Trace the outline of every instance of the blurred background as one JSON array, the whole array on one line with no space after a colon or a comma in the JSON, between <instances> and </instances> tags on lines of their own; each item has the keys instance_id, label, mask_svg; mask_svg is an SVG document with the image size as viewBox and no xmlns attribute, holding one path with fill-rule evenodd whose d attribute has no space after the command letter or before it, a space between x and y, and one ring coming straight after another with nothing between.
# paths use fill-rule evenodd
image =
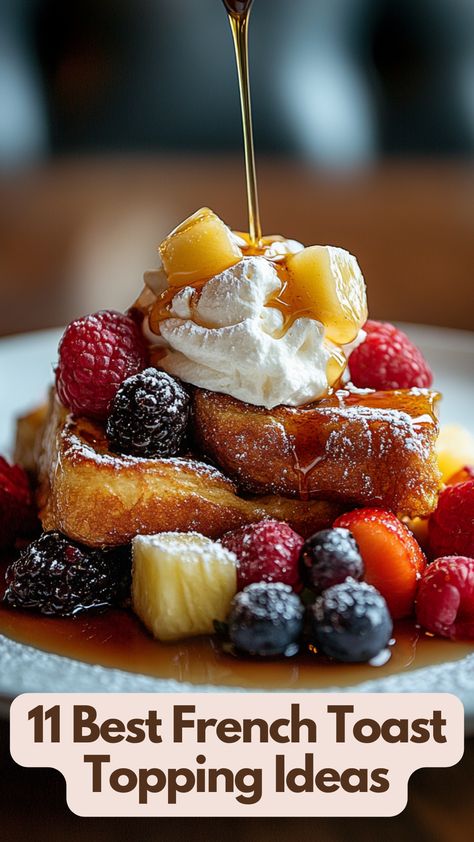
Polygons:
<instances>
[{"instance_id":1,"label":"blurred background","mask_svg":"<svg viewBox=\"0 0 474 842\"><path fill-rule=\"evenodd\" d=\"M221 0L0 0L0 334L54 325L102 306L126 307L139 288L143 271L154 266L156 244L181 218L206 203L235 228L246 228L239 102L230 32ZM307 242L326 242L345 246L358 256L367 281L373 316L468 328L474 327L472 312L463 302L472 295L474 192L474 2L462 0L255 0L250 30L253 104L263 223L266 233L280 232Z\"/></svg>"}]
</instances>

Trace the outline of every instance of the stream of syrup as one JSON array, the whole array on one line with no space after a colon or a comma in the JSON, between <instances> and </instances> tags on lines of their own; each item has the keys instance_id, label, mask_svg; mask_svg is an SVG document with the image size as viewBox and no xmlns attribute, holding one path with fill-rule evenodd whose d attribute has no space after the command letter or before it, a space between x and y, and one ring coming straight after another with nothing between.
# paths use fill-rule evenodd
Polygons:
<instances>
[{"instance_id":1,"label":"stream of syrup","mask_svg":"<svg viewBox=\"0 0 474 842\"><path fill-rule=\"evenodd\" d=\"M250 89L249 68L248 33L248 27L253 0L224 0L224 4L227 10L234 44L238 74L242 119L245 159L250 242L253 246L260 242L262 235L260 220L253 135Z\"/></svg>"}]
</instances>

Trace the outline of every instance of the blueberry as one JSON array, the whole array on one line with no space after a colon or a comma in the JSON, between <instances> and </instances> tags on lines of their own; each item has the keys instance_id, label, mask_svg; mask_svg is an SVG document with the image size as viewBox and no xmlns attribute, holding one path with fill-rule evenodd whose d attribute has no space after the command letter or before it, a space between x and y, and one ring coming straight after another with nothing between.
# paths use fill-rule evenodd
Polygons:
<instances>
[{"instance_id":1,"label":"blueberry","mask_svg":"<svg viewBox=\"0 0 474 842\"><path fill-rule=\"evenodd\" d=\"M237 649L250 654L262 656L272 656L284 654L293 654L297 651L299 639L302 633L304 608L299 598L288 584L279 583L257 582L249 585L234 597L228 620L230 639Z\"/></svg>"},{"instance_id":2,"label":"blueberry","mask_svg":"<svg viewBox=\"0 0 474 842\"><path fill-rule=\"evenodd\" d=\"M345 662L360 662L369 661L386 647L392 635L393 625L384 597L373 587L364 582L357 582L352 579L348 579L343 583L332 586L316 599L315 603L309 609L309 634L311 642L326 656Z\"/></svg>"},{"instance_id":3,"label":"blueberry","mask_svg":"<svg viewBox=\"0 0 474 842\"><path fill-rule=\"evenodd\" d=\"M302 548L300 558L300 566L301 576L306 586L318 594L335 584L341 583L349 577L356 579L362 578L364 571L363 561L357 544L351 532L344 528L333 528L319 531L306 540Z\"/></svg>"}]
</instances>

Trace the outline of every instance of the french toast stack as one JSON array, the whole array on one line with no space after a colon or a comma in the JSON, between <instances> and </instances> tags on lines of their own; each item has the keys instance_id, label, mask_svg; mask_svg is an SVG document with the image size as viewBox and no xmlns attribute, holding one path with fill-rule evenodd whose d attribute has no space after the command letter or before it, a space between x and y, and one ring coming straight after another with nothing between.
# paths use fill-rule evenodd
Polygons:
<instances>
[{"instance_id":1,"label":"french toast stack","mask_svg":"<svg viewBox=\"0 0 474 842\"><path fill-rule=\"evenodd\" d=\"M44 424L37 430L36 455L39 512L45 530L58 530L69 537L90 546L110 546L126 544L137 534L153 534L168 531L197 531L209 537L217 538L229 529L266 518L285 520L296 530L308 534L326 526L342 511L339 504L322 500L306 501L274 494L255 497L240 497L237 485L219 470L193 455L167 459L148 459L111 453L102 425L89 419L76 417L63 408L53 393ZM28 419L23 419L17 444L17 457L21 460ZM31 443L31 424L36 424L37 416L31 416L28 438Z\"/></svg>"},{"instance_id":2,"label":"french toast stack","mask_svg":"<svg viewBox=\"0 0 474 842\"><path fill-rule=\"evenodd\" d=\"M36 470L40 516L45 530L56 530L89 546L111 546L125 544L138 534L194 530L214 539L234 527L266 518L285 520L304 537L330 525L340 513L356 506L378 505L412 517L427 515L435 506L439 483L435 451L438 426L433 412L437 394L418 390L394 392L389 410L378 408L390 399L386 392L351 398L347 392L300 411L279 406L273 413L218 394L196 389L193 396L195 452L179 458L148 459L111 453L101 423L69 414L52 392L47 411L33 413L19 421L16 452L17 461Z\"/></svg>"},{"instance_id":3,"label":"french toast stack","mask_svg":"<svg viewBox=\"0 0 474 842\"><path fill-rule=\"evenodd\" d=\"M230 529L267 518L285 520L304 537L332 524L339 513L360 506L379 506L410 517L429 515L435 506L439 485L435 446L439 430L436 414L437 392L419 388L386 390L356 389L343 381L349 347L358 341L367 316L364 282L355 258L339 248L315 246L287 254L288 242L276 237L262 240L261 253L280 287L263 305L281 313L282 330L274 332L274 347L298 319L319 326L325 344L328 390L321 398L302 405L277 405L269 408L203 387L192 378L185 384L191 404L185 447L170 456L129 454L112 449L106 433L106 420L66 409L54 389L47 407L19 421L16 459L35 474L40 515L45 530L56 530L91 547L123 545L139 534L196 531L215 539ZM148 360L167 372L167 355L159 336L166 321L174 326L173 296L187 294L188 317L209 334L233 330L218 322L219 313L205 316L213 324L204 324L200 305L204 279L211 277L224 310L228 305L215 285L221 269L237 270L245 256L257 254L241 236L236 236L210 211L204 208L176 229L160 247L162 267L146 279L149 286L131 312L147 340ZM246 295L252 297L251 283L244 277ZM181 366L182 353L169 358ZM150 341L150 324L155 332Z\"/></svg>"},{"instance_id":4,"label":"french toast stack","mask_svg":"<svg viewBox=\"0 0 474 842\"><path fill-rule=\"evenodd\" d=\"M450 584L439 603L439 578L430 586L424 551L432 546L432 528L443 498L438 457L438 393L431 389L432 374L420 351L393 325L368 320L365 283L355 257L334 246L309 246L272 236L251 244L247 235L233 233L210 209L202 209L176 228L160 246L160 266L145 276L145 289L126 314L107 310L77 319L67 327L59 346L55 382L46 405L18 421L16 459L32 476L43 532L8 569L5 601L11 606L64 617L127 603L157 640L169 641L218 632L235 651L261 657L295 654L301 646L338 661L369 661L391 645L394 620L413 616L419 603L422 627L439 630L438 608L451 600ZM417 593L427 578L427 615ZM443 635L465 633L452 624ZM445 547L458 547L450 530Z\"/></svg>"}]
</instances>

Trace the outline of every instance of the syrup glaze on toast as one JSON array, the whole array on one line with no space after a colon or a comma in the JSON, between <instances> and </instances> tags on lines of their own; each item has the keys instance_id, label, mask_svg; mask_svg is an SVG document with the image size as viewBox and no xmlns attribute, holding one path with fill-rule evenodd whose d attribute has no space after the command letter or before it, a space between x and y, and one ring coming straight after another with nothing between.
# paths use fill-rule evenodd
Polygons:
<instances>
[{"instance_id":1,"label":"syrup glaze on toast","mask_svg":"<svg viewBox=\"0 0 474 842\"><path fill-rule=\"evenodd\" d=\"M403 515L422 516L429 514L435 507L440 480L435 450L439 427L435 409L439 396L436 392L418 389L381 392L340 390L317 402L300 408L280 406L271 411L241 402L225 395L198 389L194 391L194 427L198 447L247 492L265 494L280 494L306 499L333 499L348 509L357 506L382 506Z\"/></svg>"}]
</instances>

